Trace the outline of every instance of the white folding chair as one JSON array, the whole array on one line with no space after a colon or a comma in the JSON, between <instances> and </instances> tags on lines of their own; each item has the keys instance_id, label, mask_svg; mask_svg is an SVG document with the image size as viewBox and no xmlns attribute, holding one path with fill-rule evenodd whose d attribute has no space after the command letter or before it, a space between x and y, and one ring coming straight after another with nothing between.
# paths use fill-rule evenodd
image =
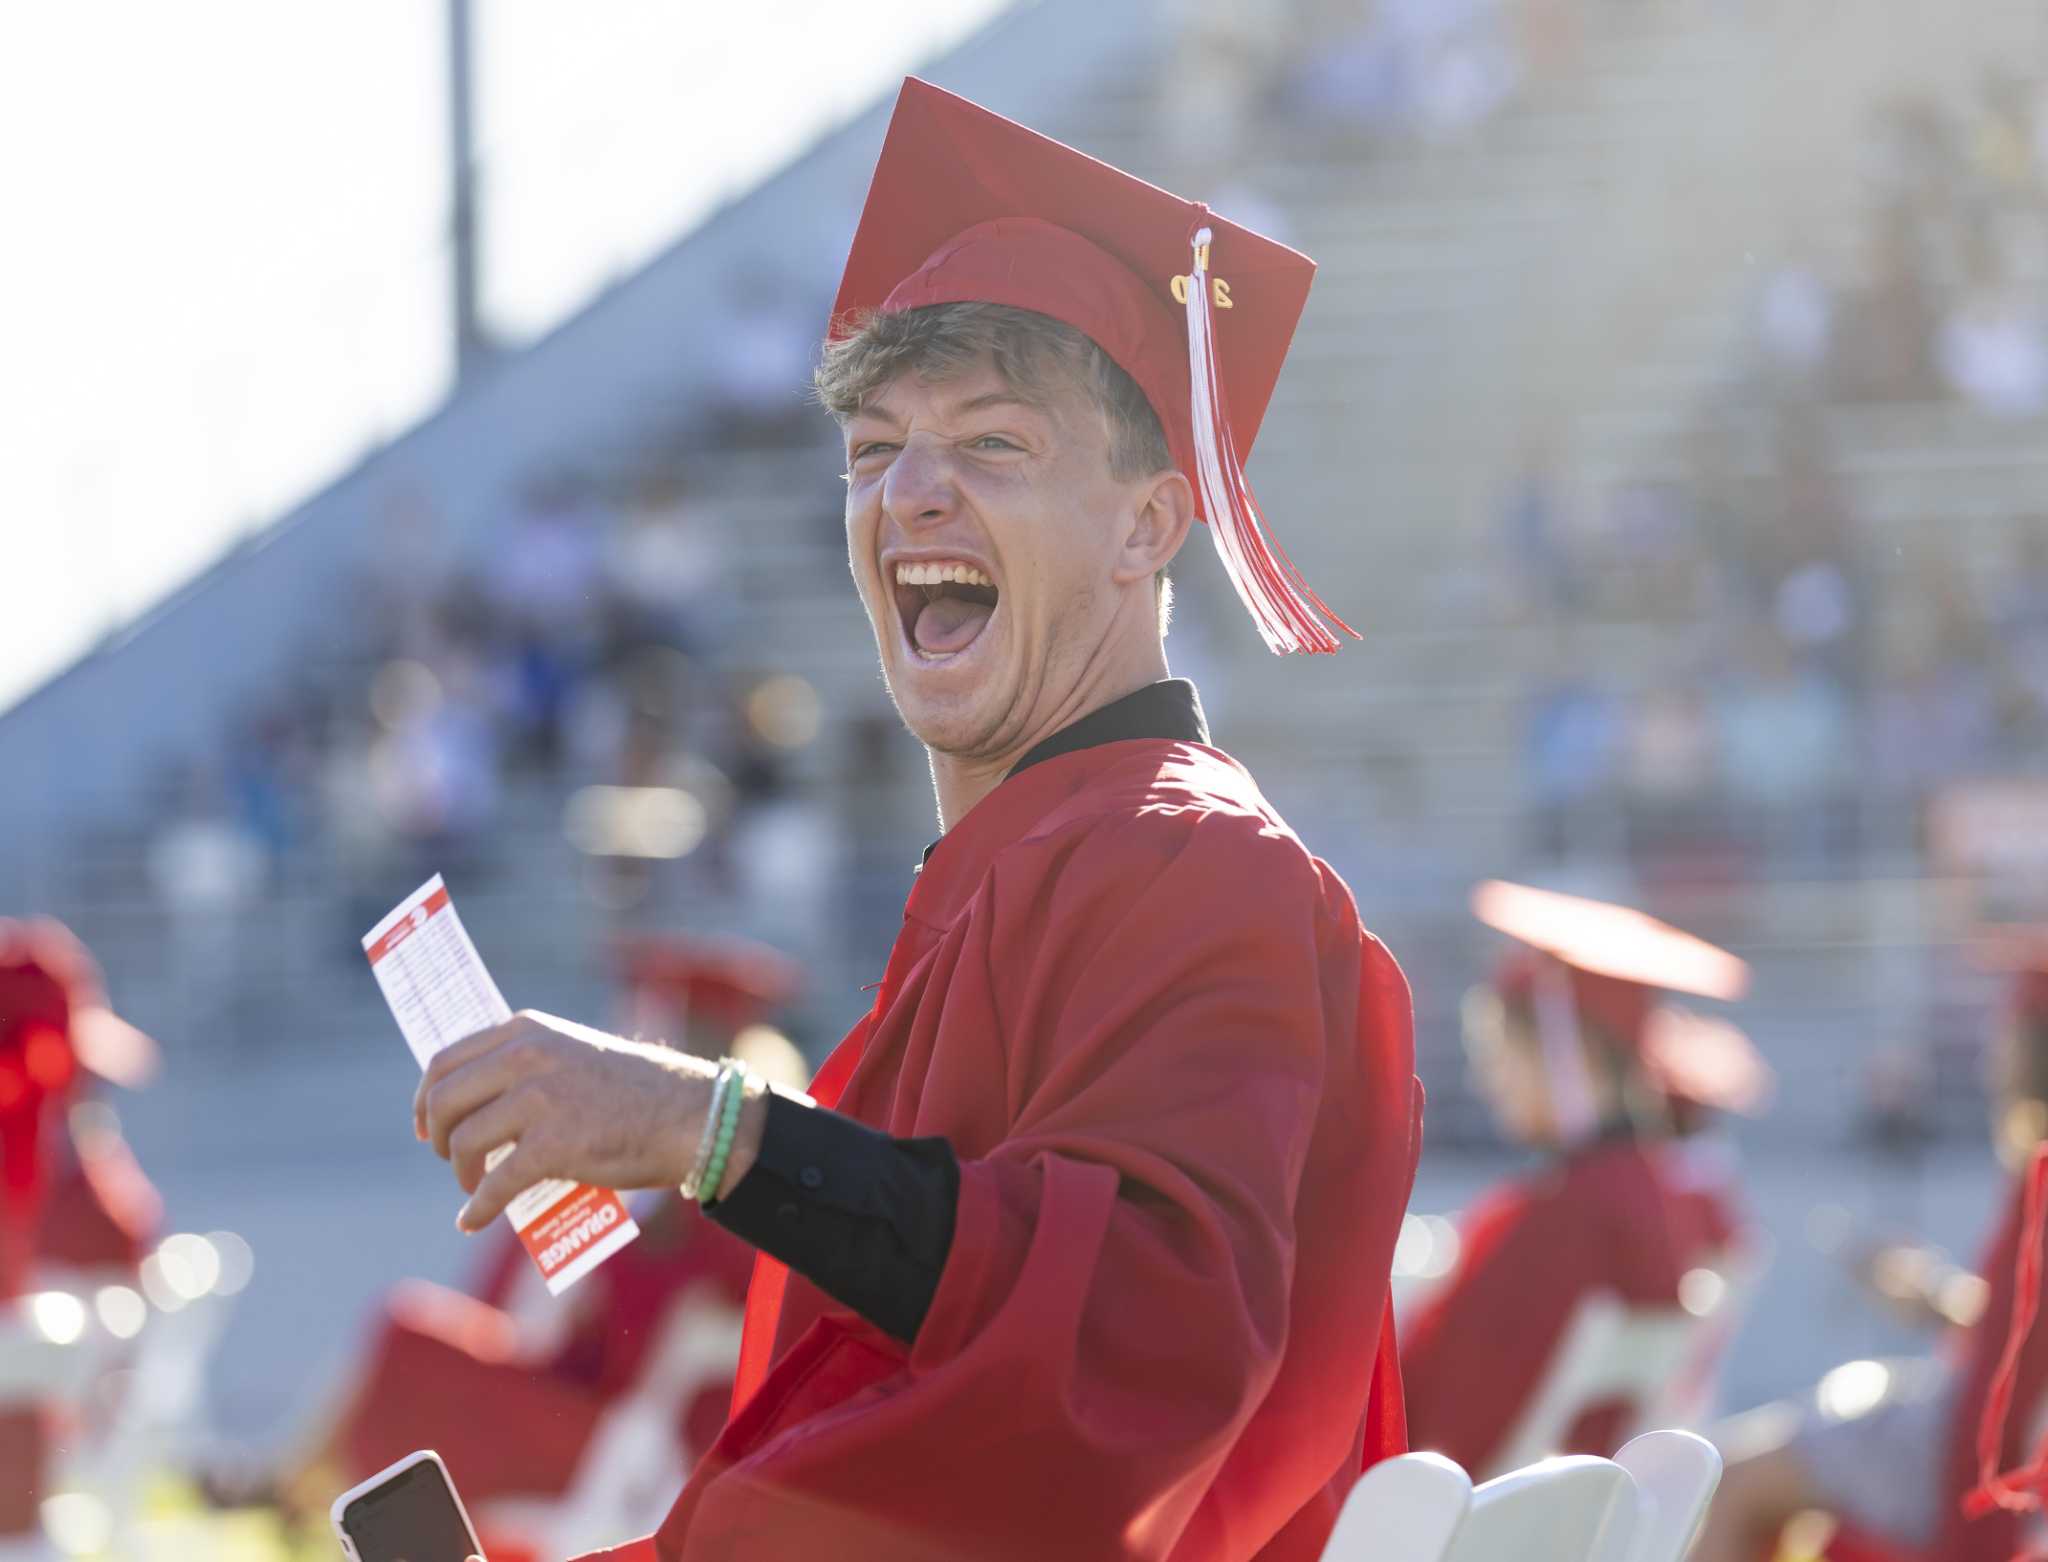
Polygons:
<instances>
[{"instance_id":1,"label":"white folding chair","mask_svg":"<svg viewBox=\"0 0 2048 1562\"><path fill-rule=\"evenodd\" d=\"M1636 1438L1612 1461L1578 1455L1549 1459L1475 1487L1459 1466L1437 1454L1411 1454L1375 1465L1355 1487L1338 1518L1321 1562L1682 1562L1697 1536L1722 1470L1720 1455L1706 1440L1687 1431L1655 1431Z\"/></svg>"},{"instance_id":2,"label":"white folding chair","mask_svg":"<svg viewBox=\"0 0 2048 1562\"><path fill-rule=\"evenodd\" d=\"M1639 1528L1639 1502L1633 1478L1613 1461L1587 1456L1549 1458L1490 1480L1474 1489L1472 1510L1445 1555L1444 1562L1619 1562L1632 1562Z\"/></svg>"},{"instance_id":3,"label":"white folding chair","mask_svg":"<svg viewBox=\"0 0 2048 1562\"><path fill-rule=\"evenodd\" d=\"M1709 1260L1698 1273L1709 1280L1707 1306L1697 1293L1692 1299L1699 1324L1687 1344L1683 1360L1651 1404L1641 1426L1700 1428L1712 1420L1717 1402L1720 1366L1759 1292L1773 1252L1766 1238L1751 1234L1744 1241Z\"/></svg>"},{"instance_id":4,"label":"white folding chair","mask_svg":"<svg viewBox=\"0 0 2048 1562\"><path fill-rule=\"evenodd\" d=\"M1698 1536L1723 1470L1722 1456L1710 1441L1687 1430L1660 1430L1638 1435L1616 1453L1614 1462L1630 1474L1642 1499L1641 1534L1631 1562L1682 1562Z\"/></svg>"},{"instance_id":5,"label":"white folding chair","mask_svg":"<svg viewBox=\"0 0 2048 1562\"><path fill-rule=\"evenodd\" d=\"M1365 1473L1346 1500L1322 1557L1322 1562L1441 1562L1469 1512L1474 1494L1470 1477L1454 1462L1436 1453L1416 1453L1381 1461Z\"/></svg>"},{"instance_id":6,"label":"white folding chair","mask_svg":"<svg viewBox=\"0 0 2048 1562\"><path fill-rule=\"evenodd\" d=\"M1573 1423L1590 1407L1617 1401L1633 1407L1624 1435L1656 1422L1667 1387L1683 1373L1694 1344L1711 1324L1715 1309L1696 1314L1679 1307L1633 1308L1610 1294L1592 1296L1580 1305L1535 1390L1482 1476L1523 1468L1564 1448Z\"/></svg>"},{"instance_id":7,"label":"white folding chair","mask_svg":"<svg viewBox=\"0 0 2048 1562\"><path fill-rule=\"evenodd\" d=\"M1581 1455L1549 1459L1475 1487L1456 1465L1436 1454L1414 1454L1381 1463L1360 1480L1343 1509L1321 1562L1638 1562L1639 1498L1630 1473L1611 1461Z\"/></svg>"},{"instance_id":8,"label":"white folding chair","mask_svg":"<svg viewBox=\"0 0 2048 1562\"><path fill-rule=\"evenodd\" d=\"M110 1407L103 1406L50 1471L52 1487L96 1504L111 1531L111 1554L128 1556L137 1550L143 1493L154 1470L187 1454L204 1426L207 1369L248 1273L248 1245L228 1232L207 1237L179 1233L166 1239L144 1263L141 1287L150 1300L123 1283L98 1292L95 1302L96 1323L119 1316L107 1291L123 1292L130 1318L113 1350L101 1351L92 1371L96 1379L116 1368L126 1369L121 1391Z\"/></svg>"}]
</instances>

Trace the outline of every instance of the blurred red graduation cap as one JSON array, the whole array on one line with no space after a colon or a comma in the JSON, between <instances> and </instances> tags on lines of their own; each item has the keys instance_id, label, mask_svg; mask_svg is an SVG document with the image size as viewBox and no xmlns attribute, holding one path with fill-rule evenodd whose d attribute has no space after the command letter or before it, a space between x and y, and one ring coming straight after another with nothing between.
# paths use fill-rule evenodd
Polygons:
<instances>
[{"instance_id":1,"label":"blurred red graduation cap","mask_svg":"<svg viewBox=\"0 0 2048 1562\"><path fill-rule=\"evenodd\" d=\"M1776 1075L1746 1034L1730 1021L1667 1003L1655 1006L1641 1036L1641 1054L1647 1073L1664 1094L1719 1111L1755 1116L1767 1106L1775 1089Z\"/></svg>"},{"instance_id":2,"label":"blurred red graduation cap","mask_svg":"<svg viewBox=\"0 0 2048 1562\"><path fill-rule=\"evenodd\" d=\"M1749 968L1739 957L1634 908L1493 879L1474 888L1471 908L1479 921L1527 946L1505 957L1494 981L1505 996L1533 991L1546 957L1564 969L1575 1007L1639 1056L1660 1087L1706 1106L1735 1111L1754 1111L1770 1094L1771 1072L1746 1036L1732 1025L1661 1001L1670 992L1723 1000L1738 998L1748 989Z\"/></svg>"},{"instance_id":3,"label":"blurred red graduation cap","mask_svg":"<svg viewBox=\"0 0 2048 1562\"><path fill-rule=\"evenodd\" d=\"M1069 324L1094 340L1142 389L1163 426L1175 465L1189 478L1231 580L1273 651L1334 651L1339 643L1331 626L1357 636L1323 604L1270 537L1243 471L1306 298L1315 265L1306 256L922 80L908 78L902 88L847 261L830 328L834 339L849 335L870 311L894 312L945 303L985 302L1032 310Z\"/></svg>"},{"instance_id":4,"label":"blurred red graduation cap","mask_svg":"<svg viewBox=\"0 0 2048 1562\"><path fill-rule=\"evenodd\" d=\"M623 936L617 943L617 955L624 979L636 990L650 995L689 1020L702 1020L736 1029L765 1020L788 1002L802 986L803 969L792 959L768 945L739 937L666 933Z\"/></svg>"},{"instance_id":5,"label":"blurred red graduation cap","mask_svg":"<svg viewBox=\"0 0 2048 1562\"><path fill-rule=\"evenodd\" d=\"M158 1066L159 1049L149 1036L112 1012L94 959L71 930L51 918L26 920L0 919L0 1056L23 1072L20 1080L47 1094L69 1083L73 1062L112 1082L134 1089L148 1082Z\"/></svg>"},{"instance_id":6,"label":"blurred red graduation cap","mask_svg":"<svg viewBox=\"0 0 2048 1562\"><path fill-rule=\"evenodd\" d=\"M2027 1023L2048 1024L2048 924L1990 925L1980 931L1974 948L1975 958L1984 968L2009 976L2011 984L2007 1005L2013 1016Z\"/></svg>"}]
</instances>

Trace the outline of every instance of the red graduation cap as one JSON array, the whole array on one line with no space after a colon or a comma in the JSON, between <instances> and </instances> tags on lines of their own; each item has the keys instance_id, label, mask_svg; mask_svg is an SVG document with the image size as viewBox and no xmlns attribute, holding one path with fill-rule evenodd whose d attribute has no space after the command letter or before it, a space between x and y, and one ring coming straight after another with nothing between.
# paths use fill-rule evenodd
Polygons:
<instances>
[{"instance_id":1,"label":"red graduation cap","mask_svg":"<svg viewBox=\"0 0 2048 1562\"><path fill-rule=\"evenodd\" d=\"M1748 987L1749 968L1739 957L1633 908L1492 879L1475 887L1470 904L1478 920L1590 977L1631 987L1726 1000L1740 998Z\"/></svg>"},{"instance_id":2,"label":"red graduation cap","mask_svg":"<svg viewBox=\"0 0 2048 1562\"><path fill-rule=\"evenodd\" d=\"M130 1088L146 1082L157 1064L157 1048L147 1035L117 1017L108 1006L96 964L81 942L62 923L41 918L25 921L0 919L0 1250L5 1248L6 1211L33 1209L41 1196L45 1172L42 1138L50 1105L71 1091L80 1066ZM0 1251L0 1271L8 1267L5 1251Z\"/></svg>"},{"instance_id":3,"label":"red graduation cap","mask_svg":"<svg viewBox=\"0 0 2048 1562\"><path fill-rule=\"evenodd\" d=\"M1334 652L1337 629L1358 638L1316 595L1270 535L1243 470L1302 310L1315 266L1307 257L927 82L908 78L897 101L834 308L831 336L848 336L869 311L894 312L943 303L988 302L1040 312L1084 332L1139 384L1162 423L1175 465L1189 477L1227 573L1271 650Z\"/></svg>"},{"instance_id":4,"label":"red graduation cap","mask_svg":"<svg viewBox=\"0 0 2048 1562\"><path fill-rule=\"evenodd\" d=\"M1744 1032L1728 1021L1667 1003L1656 1006L1643 1030L1639 1047L1646 1071L1664 1095L1720 1111L1754 1116L1767 1106L1775 1086L1775 1074Z\"/></svg>"},{"instance_id":5,"label":"red graduation cap","mask_svg":"<svg viewBox=\"0 0 2048 1562\"><path fill-rule=\"evenodd\" d=\"M158 1066L159 1052L152 1038L115 1014L108 1003L97 964L73 931L52 918L22 920L0 919L0 1057L19 1065L32 1085L54 1091L70 1079L73 1062L110 1081L134 1089L147 1082Z\"/></svg>"},{"instance_id":6,"label":"red graduation cap","mask_svg":"<svg viewBox=\"0 0 2048 1562\"><path fill-rule=\"evenodd\" d=\"M2008 975L2011 982L2007 1008L2015 1019L2027 1024L2048 1024L2048 925L1995 925L1980 932L1976 952L1978 963L1987 969Z\"/></svg>"},{"instance_id":7,"label":"red graduation cap","mask_svg":"<svg viewBox=\"0 0 2048 1562\"><path fill-rule=\"evenodd\" d=\"M1494 981L1503 996L1535 995L1546 968L1563 972L1573 1011L1596 1022L1634 1055L1661 1090L1705 1106L1742 1112L1758 1110L1771 1091L1772 1073L1743 1033L1734 1027L1661 1001L1667 991L1718 999L1736 999L1748 989L1748 966L1735 955L1633 908L1492 879L1475 887L1470 904L1478 920L1526 945L1503 960ZM1546 1034L1546 1054L1557 1052L1552 1068L1568 1067L1563 1048Z\"/></svg>"}]
</instances>

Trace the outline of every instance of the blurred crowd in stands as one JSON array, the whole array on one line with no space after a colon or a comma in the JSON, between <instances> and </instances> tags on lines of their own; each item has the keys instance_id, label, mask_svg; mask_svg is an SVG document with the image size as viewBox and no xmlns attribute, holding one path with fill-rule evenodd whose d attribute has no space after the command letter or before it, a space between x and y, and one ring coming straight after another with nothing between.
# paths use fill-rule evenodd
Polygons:
<instances>
[{"instance_id":1,"label":"blurred crowd in stands","mask_svg":"<svg viewBox=\"0 0 2048 1562\"><path fill-rule=\"evenodd\" d=\"M1875 111L1865 146L1860 232L1847 263L1828 264L1821 235L1810 235L1771 270L1759 294L1755 332L1759 371L1792 392L1816 393L1847 404L1920 402L1951 396L1995 417L2026 418L2048 411L2048 86L1993 67L1970 100L1955 105L1916 95L1897 98Z\"/></svg>"},{"instance_id":2,"label":"blurred crowd in stands","mask_svg":"<svg viewBox=\"0 0 2048 1562\"><path fill-rule=\"evenodd\" d=\"M831 862L829 831L792 761L819 731L818 697L801 679L731 666L716 654L732 599L722 578L721 521L693 496L681 464L663 459L611 487L571 472L536 479L498 528L483 561L439 557L437 517L416 493L390 498L380 568L338 600L332 659L282 686L229 737L216 766L182 773L149 855L155 890L187 927L229 920L296 864L345 885L349 927L366 927L404 890L436 870L486 878L509 838L527 841L558 827L582 856L587 894L607 911L652 910L681 898L718 905L721 921L802 948L812 936L799 911L820 902L818 873Z\"/></svg>"},{"instance_id":3,"label":"blurred crowd in stands","mask_svg":"<svg viewBox=\"0 0 2048 1562\"><path fill-rule=\"evenodd\" d=\"M1486 123L1521 93L1538 90L1574 59L1581 34L1582 11L1593 0L1377 0L1180 0L1175 13L1176 44L1163 93L1161 139L1185 162L1184 180L1225 211L1264 210L1263 199L1232 182L1240 152L1284 127L1352 154L1456 141Z\"/></svg>"},{"instance_id":4,"label":"blurred crowd in stands","mask_svg":"<svg viewBox=\"0 0 2048 1562\"><path fill-rule=\"evenodd\" d=\"M1526 711L1525 758L1536 848L1556 854L1599 845L1682 862L1687 877L1750 873L1767 861L1805 869L1863 847L1913 846L1925 803L1951 781L2048 767L2048 506L1964 537L1936 513L1911 531L1876 533L1859 514L1844 470L1843 423L1874 404L1906 404L1936 418L2033 419L2048 411L2048 89L1994 71L1960 109L1917 98L1886 104L1869 129L1861 263L1835 273L1804 252L1770 269L1756 293L1744 358L1733 381L1698 410L1675 471L1617 485L1591 517L1568 515L1550 441L1535 436L1502 504L1503 552L1520 616L1559 635Z\"/></svg>"}]
</instances>

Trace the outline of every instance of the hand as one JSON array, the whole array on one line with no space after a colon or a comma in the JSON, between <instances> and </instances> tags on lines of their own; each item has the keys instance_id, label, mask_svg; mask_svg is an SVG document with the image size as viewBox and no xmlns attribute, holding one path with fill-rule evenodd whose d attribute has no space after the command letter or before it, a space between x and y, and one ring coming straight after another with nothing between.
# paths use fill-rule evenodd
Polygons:
<instances>
[{"instance_id":1,"label":"hand","mask_svg":"<svg viewBox=\"0 0 2048 1562\"><path fill-rule=\"evenodd\" d=\"M687 1175L699 1140L717 1066L705 1060L609 1035L544 1014L524 1010L508 1022L465 1038L435 1056L421 1081L414 1101L415 1133L452 1164L469 1200L457 1218L460 1229L481 1232L524 1189L553 1176L617 1190L677 1184ZM490 1151L508 1143L516 1147L487 1172L484 1162Z\"/></svg>"}]
</instances>

